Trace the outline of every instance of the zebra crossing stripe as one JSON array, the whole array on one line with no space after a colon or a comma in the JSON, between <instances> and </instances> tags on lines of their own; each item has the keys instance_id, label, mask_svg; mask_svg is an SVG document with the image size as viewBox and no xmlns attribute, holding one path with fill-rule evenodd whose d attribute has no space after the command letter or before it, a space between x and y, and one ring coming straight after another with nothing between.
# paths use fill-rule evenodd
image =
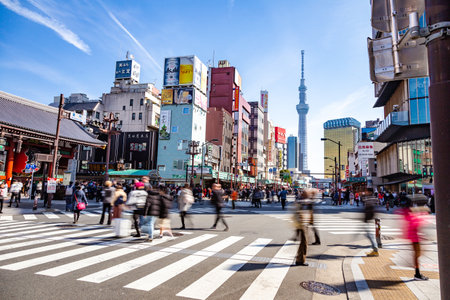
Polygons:
<instances>
[{"instance_id":1,"label":"zebra crossing stripe","mask_svg":"<svg viewBox=\"0 0 450 300\"><path fill-rule=\"evenodd\" d=\"M49 245L45 246L18 251L1 255L0 256L0 261L7 260L13 258L44 252L63 248L73 246L77 244L80 244L92 241L94 239L92 238L88 238L86 239L82 239L75 242L66 242L54 244ZM111 236L111 233L107 233L102 235L96 236L96 240L102 239L102 238Z\"/></svg>"},{"instance_id":2,"label":"zebra crossing stripe","mask_svg":"<svg viewBox=\"0 0 450 300\"><path fill-rule=\"evenodd\" d=\"M0 266L0 269L14 270L14 271L23 269L43 264L61 259L78 255L83 254L97 250L102 249L115 244L130 240L133 238L124 238L122 239L118 239L114 241L108 242L103 243L96 245L87 246L81 249L79 248L45 256L35 258L14 263L7 265ZM83 243L91 241L89 238L84 240L78 240L77 243ZM98 238L111 236L111 234L109 233L101 236L97 236ZM75 243L71 243L72 247Z\"/></svg>"},{"instance_id":3,"label":"zebra crossing stripe","mask_svg":"<svg viewBox=\"0 0 450 300\"><path fill-rule=\"evenodd\" d=\"M27 229L18 233L17 232L13 233L4 233L6 234L0 233L0 238L13 236L14 237L18 237L19 234L24 234L26 235L30 233L37 233L46 231L51 230L50 226L51 227L62 223L55 223L51 224L46 224L48 225L38 226L41 227L45 226L45 228L41 228L35 229L37 227L29 227L34 229ZM1 239L0 242L1 243L2 243Z\"/></svg>"},{"instance_id":4,"label":"zebra crossing stripe","mask_svg":"<svg viewBox=\"0 0 450 300\"><path fill-rule=\"evenodd\" d=\"M23 216L25 220L30 220L37 219L37 217L33 214L24 214Z\"/></svg>"},{"instance_id":5,"label":"zebra crossing stripe","mask_svg":"<svg viewBox=\"0 0 450 300\"><path fill-rule=\"evenodd\" d=\"M209 272L179 293L176 295L178 296L197 299L206 299L216 290L222 285L237 271L241 268L255 255L269 243L270 243L271 239L259 238L249 245L241 250L230 258Z\"/></svg>"},{"instance_id":6,"label":"zebra crossing stripe","mask_svg":"<svg viewBox=\"0 0 450 300\"><path fill-rule=\"evenodd\" d=\"M163 243L170 239L166 237L155 240L150 244L143 245L146 247L132 248L124 248L105 253L95 256L80 260L60 266L38 272L36 274L49 276L54 277L87 267L128 254L147 248ZM175 238L170 238L171 240Z\"/></svg>"},{"instance_id":7,"label":"zebra crossing stripe","mask_svg":"<svg viewBox=\"0 0 450 300\"><path fill-rule=\"evenodd\" d=\"M22 222L12 222L0 225L0 230L6 229L14 227L21 227L29 225L31 223L36 223L32 221L24 221ZM38 224L37 222L36 224Z\"/></svg>"},{"instance_id":8,"label":"zebra crossing stripe","mask_svg":"<svg viewBox=\"0 0 450 300\"><path fill-rule=\"evenodd\" d=\"M13 220L13 216L0 216L0 220L12 221Z\"/></svg>"},{"instance_id":9,"label":"zebra crossing stripe","mask_svg":"<svg viewBox=\"0 0 450 300\"><path fill-rule=\"evenodd\" d=\"M96 283L100 283L145 265L160 259L188 248L205 241L216 236L215 234L205 234L200 236L163 249L137 258L117 265L92 274L86 276L78 279L78 280Z\"/></svg>"},{"instance_id":10,"label":"zebra crossing stripe","mask_svg":"<svg viewBox=\"0 0 450 300\"><path fill-rule=\"evenodd\" d=\"M69 212L63 211L65 212L60 212L62 213L68 217L73 218L74 214L73 212Z\"/></svg>"},{"instance_id":11,"label":"zebra crossing stripe","mask_svg":"<svg viewBox=\"0 0 450 300\"><path fill-rule=\"evenodd\" d=\"M339 235L348 234L366 234L366 231L345 231L343 232L331 232L329 233ZM391 235L400 235L403 233L399 232L390 232L386 233L385 231L386 234ZM370 233L374 233L374 230L373 232Z\"/></svg>"},{"instance_id":12,"label":"zebra crossing stripe","mask_svg":"<svg viewBox=\"0 0 450 300\"><path fill-rule=\"evenodd\" d=\"M233 244L242 239L244 237L235 236L231 236L197 252L165 267L125 286L125 288L131 288L145 291L149 291L194 266Z\"/></svg>"},{"instance_id":13,"label":"zebra crossing stripe","mask_svg":"<svg viewBox=\"0 0 450 300\"><path fill-rule=\"evenodd\" d=\"M274 299L291 265L288 265L279 263L284 260L293 262L299 245L292 241L287 241L281 249L277 253L266 267L253 282L240 299L241 300L266 299Z\"/></svg>"},{"instance_id":14,"label":"zebra crossing stripe","mask_svg":"<svg viewBox=\"0 0 450 300\"><path fill-rule=\"evenodd\" d=\"M52 224L43 224L39 225L31 224L25 224L21 225L17 224L19 225L10 226L13 228L3 229L1 230L1 234L3 237L3 233L8 233L12 232L21 231L25 229L34 229L50 227L55 226Z\"/></svg>"},{"instance_id":15,"label":"zebra crossing stripe","mask_svg":"<svg viewBox=\"0 0 450 300\"><path fill-rule=\"evenodd\" d=\"M86 211L82 210L84 211L81 211L81 214L91 217L96 217L99 215Z\"/></svg>"},{"instance_id":16,"label":"zebra crossing stripe","mask_svg":"<svg viewBox=\"0 0 450 300\"><path fill-rule=\"evenodd\" d=\"M47 218L52 219L59 219L60 217L52 212L43 212L42 214L46 216Z\"/></svg>"},{"instance_id":17,"label":"zebra crossing stripe","mask_svg":"<svg viewBox=\"0 0 450 300\"><path fill-rule=\"evenodd\" d=\"M44 239L28 241L20 243L11 244L2 246L0 246L0 251L6 250L23 247L27 246L34 245L51 242L54 241L62 240L74 237L78 237L82 236L95 234L104 232L106 230L102 230L101 229L97 230L83 231L71 234L61 236L57 236L48 238L46 238L46 240L44 235L39 236L42 237L40 238L44 237ZM18 240L9 239L13 241L17 241ZM54 234L52 231L50 234ZM34 235L33 238L35 238Z\"/></svg>"}]
</instances>

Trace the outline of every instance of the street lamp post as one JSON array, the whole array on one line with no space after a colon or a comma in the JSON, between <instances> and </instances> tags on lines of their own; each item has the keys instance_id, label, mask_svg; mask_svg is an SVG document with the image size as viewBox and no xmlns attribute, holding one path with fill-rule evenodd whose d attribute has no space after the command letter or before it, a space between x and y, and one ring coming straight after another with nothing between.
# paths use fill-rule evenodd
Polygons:
<instances>
[{"instance_id":1,"label":"street lamp post","mask_svg":"<svg viewBox=\"0 0 450 300\"><path fill-rule=\"evenodd\" d=\"M327 141L327 140L334 143L338 145L338 164L339 162L338 169L339 173L338 174L338 182L340 185L341 181L341 174L340 176L341 170L341 145L342 145L340 141L337 142L328 138L321 138L322 141Z\"/></svg>"},{"instance_id":2,"label":"street lamp post","mask_svg":"<svg viewBox=\"0 0 450 300\"><path fill-rule=\"evenodd\" d=\"M334 161L334 175L335 189L337 189L337 174L336 174L338 170L337 168L337 164L336 157L333 158L333 159L329 157L324 157L324 159L328 159Z\"/></svg>"},{"instance_id":3,"label":"street lamp post","mask_svg":"<svg viewBox=\"0 0 450 300\"><path fill-rule=\"evenodd\" d=\"M191 174L190 183L192 189L194 185L193 174L194 176L194 156L200 153L198 149L200 142L196 141L189 141L189 150L185 153L191 156ZM187 182L187 175L186 177L186 184Z\"/></svg>"}]
</instances>

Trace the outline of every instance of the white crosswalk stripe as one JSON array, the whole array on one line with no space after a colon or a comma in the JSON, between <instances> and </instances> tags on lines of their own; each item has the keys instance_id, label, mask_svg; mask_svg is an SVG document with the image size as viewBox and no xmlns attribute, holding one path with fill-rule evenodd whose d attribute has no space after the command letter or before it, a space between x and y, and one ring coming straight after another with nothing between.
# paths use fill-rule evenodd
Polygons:
<instances>
[{"instance_id":1,"label":"white crosswalk stripe","mask_svg":"<svg viewBox=\"0 0 450 300\"><path fill-rule=\"evenodd\" d=\"M13 220L13 216L0 216L0 220Z\"/></svg>"},{"instance_id":2,"label":"white crosswalk stripe","mask_svg":"<svg viewBox=\"0 0 450 300\"><path fill-rule=\"evenodd\" d=\"M246 263L269 243L270 243L271 239L265 239L259 238L224 262L209 272L179 293L176 295L179 296L197 299L206 299L217 289L224 283L237 271L243 267Z\"/></svg>"},{"instance_id":3,"label":"white crosswalk stripe","mask_svg":"<svg viewBox=\"0 0 450 300\"><path fill-rule=\"evenodd\" d=\"M23 216L25 220L32 220L37 219L36 215L34 214L24 214Z\"/></svg>"},{"instance_id":4,"label":"white crosswalk stripe","mask_svg":"<svg viewBox=\"0 0 450 300\"><path fill-rule=\"evenodd\" d=\"M42 214L48 218L51 219L59 219L60 217L54 213L52 212L43 212Z\"/></svg>"}]
</instances>

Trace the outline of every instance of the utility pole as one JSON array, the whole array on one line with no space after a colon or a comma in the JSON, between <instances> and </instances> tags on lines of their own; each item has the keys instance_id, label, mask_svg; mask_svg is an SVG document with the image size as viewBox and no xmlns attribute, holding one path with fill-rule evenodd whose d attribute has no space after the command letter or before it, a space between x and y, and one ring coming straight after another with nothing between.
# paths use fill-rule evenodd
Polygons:
<instances>
[{"instance_id":1,"label":"utility pole","mask_svg":"<svg viewBox=\"0 0 450 300\"><path fill-rule=\"evenodd\" d=\"M430 82L429 92L431 137L432 144L433 164L433 168L436 175L434 179L436 206L436 222L439 265L440 291L442 299L450 299L450 259L448 259L448 250L450 247L449 227L450 229L450 204L449 200L450 190L449 180L450 160L447 153L450 146L450 141L448 138L448 129L450 125L450 107L449 103L450 87L450 4L448 0L426 0L425 14L431 35L427 38L428 62Z\"/></svg>"},{"instance_id":2,"label":"utility pole","mask_svg":"<svg viewBox=\"0 0 450 300\"><path fill-rule=\"evenodd\" d=\"M105 177L105 181L109 180L109 171L110 153L111 135L115 134L119 134L115 127L115 123L119 122L118 121L118 119L112 112L108 114L110 115L104 116L103 123L103 124L106 129L100 129L103 133L107 134L107 143L106 156Z\"/></svg>"},{"instance_id":3,"label":"utility pole","mask_svg":"<svg viewBox=\"0 0 450 300\"><path fill-rule=\"evenodd\" d=\"M200 143L197 141L189 141L189 148L187 152L185 153L191 156L191 172L190 185L192 189L194 185L193 175L194 177L194 159L195 155L200 154L200 152L198 148ZM186 180L187 182L187 177Z\"/></svg>"},{"instance_id":4,"label":"utility pole","mask_svg":"<svg viewBox=\"0 0 450 300\"><path fill-rule=\"evenodd\" d=\"M54 149L51 168L50 172L49 172L52 178L55 178L57 170L56 166L58 153L59 141L60 127L61 119L63 118L63 114L64 98L63 94L60 94L60 100L58 110L57 125L55 138L54 145Z\"/></svg>"}]
</instances>

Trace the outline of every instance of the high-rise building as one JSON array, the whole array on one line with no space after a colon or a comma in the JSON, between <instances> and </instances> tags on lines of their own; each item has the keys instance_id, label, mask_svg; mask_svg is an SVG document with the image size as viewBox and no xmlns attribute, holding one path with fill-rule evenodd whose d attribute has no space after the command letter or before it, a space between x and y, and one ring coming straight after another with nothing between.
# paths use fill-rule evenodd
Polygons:
<instances>
[{"instance_id":1,"label":"high-rise building","mask_svg":"<svg viewBox=\"0 0 450 300\"><path fill-rule=\"evenodd\" d=\"M300 85L298 89L299 91L299 103L296 107L299 117L298 136L300 145L299 154L300 158L299 165L299 170L304 173L308 173L307 143L307 114L309 110L309 106L306 102L306 91L307 89L305 84L304 73L304 49L301 52L302 61L301 68L301 76Z\"/></svg>"},{"instance_id":2,"label":"high-rise building","mask_svg":"<svg viewBox=\"0 0 450 300\"><path fill-rule=\"evenodd\" d=\"M256 166L255 175L261 180L264 175L264 167L265 163L264 156L264 115L263 108L258 101L249 102L251 107L250 120L249 150L249 157L253 157L253 162Z\"/></svg>"},{"instance_id":3,"label":"high-rise building","mask_svg":"<svg viewBox=\"0 0 450 300\"><path fill-rule=\"evenodd\" d=\"M333 159L335 158L339 165L339 147L334 142L341 144L340 151L340 177L342 181L345 177L345 168L348 164L348 152L353 152L356 144L359 140L360 132L360 122L359 122L353 118L344 118L340 119L329 120L324 123L324 138L331 140L335 142L324 140L324 156ZM334 174L335 171L333 167L330 167L330 161L324 158L324 169L326 174ZM326 178L332 178L332 175L325 175Z\"/></svg>"},{"instance_id":4,"label":"high-rise building","mask_svg":"<svg viewBox=\"0 0 450 300\"><path fill-rule=\"evenodd\" d=\"M298 151L299 146L297 137L292 135L288 137L287 142L287 168L290 169L298 169L298 160L299 156Z\"/></svg>"},{"instance_id":5,"label":"high-rise building","mask_svg":"<svg viewBox=\"0 0 450 300\"><path fill-rule=\"evenodd\" d=\"M218 140L212 142L212 143L221 147L222 148L221 153L220 172L231 172L232 148L232 143L234 122L230 113L223 108L209 107L208 109L206 125L206 141Z\"/></svg>"},{"instance_id":6,"label":"high-rise building","mask_svg":"<svg viewBox=\"0 0 450 300\"><path fill-rule=\"evenodd\" d=\"M277 150L277 169L279 170L283 170L287 168L287 155L286 134L286 129L279 127L275 127L275 146Z\"/></svg>"}]
</instances>

